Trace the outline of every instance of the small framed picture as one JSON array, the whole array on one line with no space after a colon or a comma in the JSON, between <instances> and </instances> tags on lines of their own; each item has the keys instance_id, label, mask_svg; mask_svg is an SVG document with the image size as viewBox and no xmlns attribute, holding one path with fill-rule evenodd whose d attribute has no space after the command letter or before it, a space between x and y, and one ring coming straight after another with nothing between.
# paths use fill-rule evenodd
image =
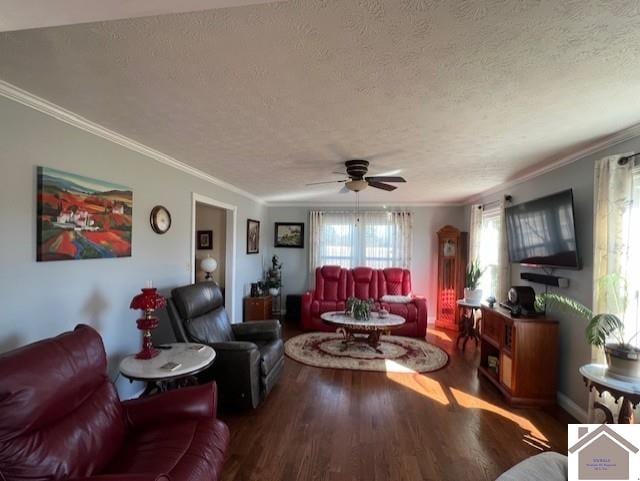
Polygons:
<instances>
[{"instance_id":1,"label":"small framed picture","mask_svg":"<svg viewBox=\"0 0 640 481\"><path fill-rule=\"evenodd\" d=\"M247 219L247 254L259 254L260 234L260 221L255 220L251 219Z\"/></svg>"},{"instance_id":2,"label":"small framed picture","mask_svg":"<svg viewBox=\"0 0 640 481\"><path fill-rule=\"evenodd\" d=\"M211 230L197 230L197 250L211 250L213 247L213 234Z\"/></svg>"},{"instance_id":3,"label":"small framed picture","mask_svg":"<svg viewBox=\"0 0 640 481\"><path fill-rule=\"evenodd\" d=\"M297 248L304 248L304 223L285 223L275 222L275 230L274 247Z\"/></svg>"}]
</instances>

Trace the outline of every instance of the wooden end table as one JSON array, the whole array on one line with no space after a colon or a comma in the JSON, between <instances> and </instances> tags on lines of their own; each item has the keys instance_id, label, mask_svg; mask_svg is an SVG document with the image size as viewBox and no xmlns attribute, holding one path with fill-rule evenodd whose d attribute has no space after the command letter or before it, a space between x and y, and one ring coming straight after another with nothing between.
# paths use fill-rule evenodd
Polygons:
<instances>
[{"instance_id":1,"label":"wooden end table","mask_svg":"<svg viewBox=\"0 0 640 481\"><path fill-rule=\"evenodd\" d=\"M461 312L461 329L456 341L456 347L458 347L461 339L464 339L462 350L466 350L466 345L469 339L474 339L477 347L480 338L479 329L477 323L476 324L475 312L481 308L481 302L468 302L463 299L457 300L457 305Z\"/></svg>"},{"instance_id":2,"label":"wooden end table","mask_svg":"<svg viewBox=\"0 0 640 481\"><path fill-rule=\"evenodd\" d=\"M584 381L590 392L595 389L601 397L604 392L608 392L614 399L617 404L621 398L621 405L618 417L618 424L634 424L634 418L633 411L640 402L640 379L632 378L615 377L608 374L606 365L592 363L580 367L579 371L582 376ZM610 409L602 403L595 401L593 407L604 412L606 419L606 423L612 424L614 422L613 415Z\"/></svg>"},{"instance_id":3,"label":"wooden end table","mask_svg":"<svg viewBox=\"0 0 640 481\"><path fill-rule=\"evenodd\" d=\"M347 315L342 311L331 311L320 314L321 319L326 323L332 326L336 327L336 332L344 336L343 347L345 351L351 343L365 343L381 355L383 352L379 349L380 337L383 334L389 335L393 329L403 325L406 321L401 316L390 314L383 316L376 312L371 312L369 320L358 320L349 315Z\"/></svg>"},{"instance_id":4,"label":"wooden end table","mask_svg":"<svg viewBox=\"0 0 640 481\"><path fill-rule=\"evenodd\" d=\"M127 356L120 362L119 371L131 381L142 381L146 383L146 387L142 397L156 391L163 392L175 387L193 384L193 376L211 366L215 359L216 354L213 348L207 345L192 343L173 343L157 346L160 353L152 359L136 359L134 355ZM167 363L175 363L180 365L172 370L165 367Z\"/></svg>"}]
</instances>

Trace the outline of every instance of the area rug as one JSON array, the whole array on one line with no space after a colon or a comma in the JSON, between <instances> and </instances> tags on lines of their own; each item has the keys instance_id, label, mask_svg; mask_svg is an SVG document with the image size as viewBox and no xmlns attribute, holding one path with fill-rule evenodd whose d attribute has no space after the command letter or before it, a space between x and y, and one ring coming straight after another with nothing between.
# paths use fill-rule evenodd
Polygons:
<instances>
[{"instance_id":1,"label":"area rug","mask_svg":"<svg viewBox=\"0 0 640 481\"><path fill-rule=\"evenodd\" d=\"M366 344L357 343L351 344L344 350L343 337L335 333L326 333L314 332L299 335L288 340L285 344L285 352L287 356L301 363L312 366L324 368L406 373L416 372L421 373L435 371L445 366L448 361L448 355L440 348L419 339L396 336L382 336L379 348L382 354L376 352Z\"/></svg>"}]
</instances>

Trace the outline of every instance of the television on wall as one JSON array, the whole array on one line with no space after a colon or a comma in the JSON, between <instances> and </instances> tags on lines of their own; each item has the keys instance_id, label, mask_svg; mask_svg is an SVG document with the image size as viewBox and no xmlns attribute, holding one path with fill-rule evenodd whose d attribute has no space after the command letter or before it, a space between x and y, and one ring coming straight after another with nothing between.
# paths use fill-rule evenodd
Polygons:
<instances>
[{"instance_id":1,"label":"television on wall","mask_svg":"<svg viewBox=\"0 0 640 481\"><path fill-rule=\"evenodd\" d=\"M507 232L509 256L511 262L529 266L571 269L580 269L581 265L575 231L573 193L571 189L506 208L505 213Z\"/></svg>"}]
</instances>

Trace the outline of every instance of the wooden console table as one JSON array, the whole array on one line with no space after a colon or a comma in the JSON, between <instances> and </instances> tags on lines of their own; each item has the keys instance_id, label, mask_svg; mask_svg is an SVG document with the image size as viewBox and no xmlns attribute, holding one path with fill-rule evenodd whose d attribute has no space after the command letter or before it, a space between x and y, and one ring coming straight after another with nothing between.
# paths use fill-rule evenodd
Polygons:
<instances>
[{"instance_id":1,"label":"wooden console table","mask_svg":"<svg viewBox=\"0 0 640 481\"><path fill-rule=\"evenodd\" d=\"M478 372L497 387L509 403L515 405L544 406L555 404L557 387L558 335L558 322L544 317L513 317L508 310L500 307L492 308L482 304L482 330L480 338L481 356Z\"/></svg>"}]
</instances>

